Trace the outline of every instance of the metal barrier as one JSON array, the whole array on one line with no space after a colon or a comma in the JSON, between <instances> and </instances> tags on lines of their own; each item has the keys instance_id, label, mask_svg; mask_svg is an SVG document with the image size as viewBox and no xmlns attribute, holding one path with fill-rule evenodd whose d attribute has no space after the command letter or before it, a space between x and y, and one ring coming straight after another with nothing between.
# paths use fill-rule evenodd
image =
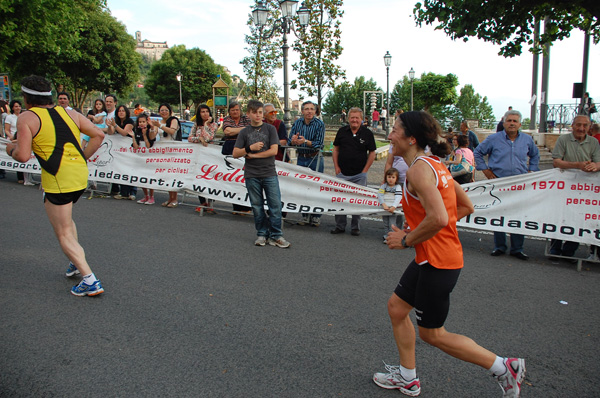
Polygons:
<instances>
[{"instance_id":1,"label":"metal barrier","mask_svg":"<svg viewBox=\"0 0 600 398\"><path fill-rule=\"evenodd\" d=\"M579 115L579 105L575 104L549 104L547 107L546 118L550 132L554 128L558 128L560 134L562 130L572 125L574 118ZM599 118L598 113L593 113L595 114L589 115L593 123L598 123Z\"/></svg>"},{"instance_id":2,"label":"metal barrier","mask_svg":"<svg viewBox=\"0 0 600 398\"><path fill-rule=\"evenodd\" d=\"M571 256L567 256L551 254L550 251L551 244L551 240L547 240L544 252L545 256L552 258L558 258L570 260L577 260L577 271L580 272L582 271L582 262L584 261L594 263L600 263L600 259L598 251L600 250L597 246L593 253L589 255L590 256L586 258Z\"/></svg>"}]
</instances>

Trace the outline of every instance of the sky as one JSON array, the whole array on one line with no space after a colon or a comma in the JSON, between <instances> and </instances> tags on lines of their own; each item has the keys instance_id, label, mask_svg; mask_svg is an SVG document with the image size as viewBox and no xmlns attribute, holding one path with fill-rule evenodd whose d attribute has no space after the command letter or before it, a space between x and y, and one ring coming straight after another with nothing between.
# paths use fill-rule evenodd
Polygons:
<instances>
[{"instance_id":1,"label":"sky","mask_svg":"<svg viewBox=\"0 0 600 398\"><path fill-rule=\"evenodd\" d=\"M477 93L487 97L498 121L509 105L522 112L524 119L530 115L533 56L527 51L515 58L505 58L498 55L500 46L474 38L466 42L452 40L441 31L435 31L432 26L416 27L411 11L418 0L345 0L341 27L343 52L337 63L345 69L348 81L353 82L356 77L363 76L374 79L382 89L386 90L386 70L383 57L388 50L393 57L389 72L390 90L414 67L417 78L422 73L455 74L459 81L458 91L466 84L471 84ZM123 23L131 35L140 30L143 39L161 42L166 41L169 46L183 44L188 48L200 48L212 57L215 62L228 68L231 72L245 78L240 60L247 55L244 35L250 33L246 22L254 4L254 0L179 0L173 3L155 0L146 0L140 8L140 1L124 0L108 0L107 4L113 16ZM548 104L575 104L575 100L571 98L573 83L582 81L584 34L575 29L569 38L552 46L548 95ZM600 96L600 45L591 44L587 90L591 97ZM291 65L298 60L297 54L290 49L290 80L296 77ZM283 70L278 70L274 76L279 86L283 87ZM538 96L540 96L542 58L540 57ZM290 97L295 100L301 93L291 90ZM292 32L289 42L295 39Z\"/></svg>"}]
</instances>

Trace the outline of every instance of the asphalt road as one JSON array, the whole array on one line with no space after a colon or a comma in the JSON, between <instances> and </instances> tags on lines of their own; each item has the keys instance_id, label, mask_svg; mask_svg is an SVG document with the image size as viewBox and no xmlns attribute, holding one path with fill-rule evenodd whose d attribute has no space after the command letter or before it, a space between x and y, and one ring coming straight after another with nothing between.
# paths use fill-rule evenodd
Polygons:
<instances>
[{"instance_id":1,"label":"asphalt road","mask_svg":"<svg viewBox=\"0 0 600 398\"><path fill-rule=\"evenodd\" d=\"M383 370L382 360L395 365L398 361L385 303L414 253L410 251L391 251L381 243L382 222L363 220L361 237L329 234L334 218L326 215L320 228L285 225L285 236L292 244L291 248L255 247L252 217L221 213L199 217L189 205L171 209L111 199L82 199L75 205L74 218L89 262L107 291L96 298L71 296L68 289L79 280L63 276L69 260L62 254L43 209L40 190L16 184L13 172L0 182L2 247L0 276L0 397L399 397L399 392L380 389L371 381L372 373ZM553 263L543 256L543 241L527 239L524 247L531 258L527 263L510 257L491 257L492 235L462 231L466 265L454 293L446 329L468 336L499 355L526 357L528 373L522 397L598 397L600 386L599 336L600 266L586 264L582 273L566 262ZM417 368L422 384L422 397L501 397L501 390L485 370L450 357L423 342L417 342Z\"/></svg>"}]
</instances>

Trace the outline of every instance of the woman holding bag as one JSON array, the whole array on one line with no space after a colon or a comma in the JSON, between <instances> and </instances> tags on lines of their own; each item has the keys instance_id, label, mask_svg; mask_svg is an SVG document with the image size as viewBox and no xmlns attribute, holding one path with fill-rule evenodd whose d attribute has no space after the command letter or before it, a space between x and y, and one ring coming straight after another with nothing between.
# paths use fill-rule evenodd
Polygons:
<instances>
[{"instance_id":1,"label":"woman holding bag","mask_svg":"<svg viewBox=\"0 0 600 398\"><path fill-rule=\"evenodd\" d=\"M472 151L468 148L469 140L467 136L463 135L460 135L452 137L452 142L455 147L453 160L447 160L443 162L448 166L452 176L459 184L463 184L471 182L473 178L474 164L474 156Z\"/></svg>"}]
</instances>

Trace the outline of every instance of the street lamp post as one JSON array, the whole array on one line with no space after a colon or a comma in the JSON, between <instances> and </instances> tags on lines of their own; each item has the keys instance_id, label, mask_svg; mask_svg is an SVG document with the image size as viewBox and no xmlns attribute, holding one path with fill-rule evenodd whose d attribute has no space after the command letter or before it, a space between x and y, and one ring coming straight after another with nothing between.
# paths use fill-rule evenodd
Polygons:
<instances>
[{"instance_id":1,"label":"street lamp post","mask_svg":"<svg viewBox=\"0 0 600 398\"><path fill-rule=\"evenodd\" d=\"M182 108L182 76L181 72L178 72L177 76L176 74L176 78L179 83L180 105L179 109L180 111L180 120L183 119Z\"/></svg>"},{"instance_id":2,"label":"street lamp post","mask_svg":"<svg viewBox=\"0 0 600 398\"><path fill-rule=\"evenodd\" d=\"M391 60L392 56L390 54L388 50L384 56L384 63L386 67L387 76L387 80L386 103L386 108L387 114L385 120L385 124L384 128L386 132L386 140L389 133L389 115L391 115L391 110L389 106L389 68L391 65Z\"/></svg>"},{"instance_id":3,"label":"street lamp post","mask_svg":"<svg viewBox=\"0 0 600 398\"><path fill-rule=\"evenodd\" d=\"M271 31L262 35L262 28L266 25L269 10L264 6L263 1L259 1L256 7L252 12L253 23L260 29L261 39L268 40L277 31L281 32L283 36L283 41L282 50L283 54L284 94L284 122L289 132L291 129L291 115L289 107L289 92L288 69L288 53L289 47L287 43L287 36L291 31L295 31L292 19L295 15L298 15L301 27L307 26L309 22L310 12L303 4L297 12L296 11L298 0L284 0L279 3L282 16L280 19L275 21Z\"/></svg>"},{"instance_id":4,"label":"street lamp post","mask_svg":"<svg viewBox=\"0 0 600 398\"><path fill-rule=\"evenodd\" d=\"M414 109L413 91L414 87L414 82L415 72L413 68L411 66L411 70L409 71L409 75L411 82L411 111L415 110Z\"/></svg>"}]
</instances>

